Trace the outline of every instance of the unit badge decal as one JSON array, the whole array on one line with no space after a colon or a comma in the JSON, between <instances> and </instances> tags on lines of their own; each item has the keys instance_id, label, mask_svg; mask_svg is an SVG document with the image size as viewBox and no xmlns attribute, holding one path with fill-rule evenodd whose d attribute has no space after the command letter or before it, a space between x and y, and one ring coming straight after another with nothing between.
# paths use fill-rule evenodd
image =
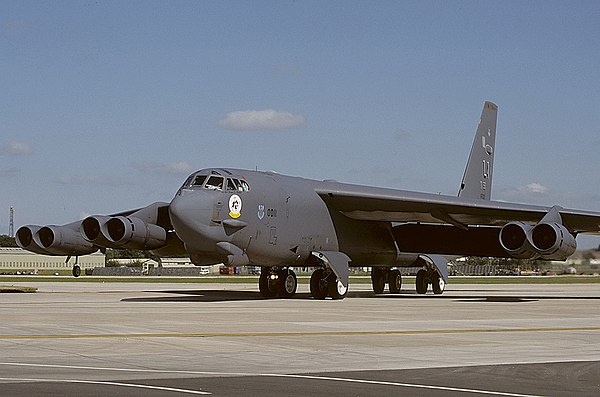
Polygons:
<instances>
[{"instance_id":1,"label":"unit badge decal","mask_svg":"<svg viewBox=\"0 0 600 397\"><path fill-rule=\"evenodd\" d=\"M264 205L260 204L258 206L258 210L257 215L260 221L261 220L264 218L265 214L265 209Z\"/></svg>"},{"instance_id":2,"label":"unit badge decal","mask_svg":"<svg viewBox=\"0 0 600 397\"><path fill-rule=\"evenodd\" d=\"M229 216L232 218L236 218L240 217L241 213L242 206L242 202L241 198L237 195L236 196L235 194L230 197L229 202L229 210L230 208Z\"/></svg>"}]
</instances>

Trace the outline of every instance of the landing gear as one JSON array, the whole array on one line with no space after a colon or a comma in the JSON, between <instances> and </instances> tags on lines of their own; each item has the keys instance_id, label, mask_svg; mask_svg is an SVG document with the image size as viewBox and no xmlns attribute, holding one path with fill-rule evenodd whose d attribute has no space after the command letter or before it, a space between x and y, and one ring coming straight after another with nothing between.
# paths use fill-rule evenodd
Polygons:
<instances>
[{"instance_id":1,"label":"landing gear","mask_svg":"<svg viewBox=\"0 0 600 397\"><path fill-rule=\"evenodd\" d=\"M73 276L77 278L78 277L81 275L81 269L79 265L75 264L72 269L72 272Z\"/></svg>"},{"instance_id":2,"label":"landing gear","mask_svg":"<svg viewBox=\"0 0 600 397\"><path fill-rule=\"evenodd\" d=\"M335 300L344 299L347 293L348 289L337 277L335 273L329 269L317 268L311 276L310 285L311 294L313 298L322 300L329 296L330 297Z\"/></svg>"},{"instance_id":3,"label":"landing gear","mask_svg":"<svg viewBox=\"0 0 600 397\"><path fill-rule=\"evenodd\" d=\"M384 291L386 280L387 273L387 269L377 267L373 267L371 275L373 291L377 294L382 294Z\"/></svg>"},{"instance_id":4,"label":"landing gear","mask_svg":"<svg viewBox=\"0 0 600 397\"><path fill-rule=\"evenodd\" d=\"M296 275L293 271L288 268L288 269L278 271L279 287L279 295L283 297L292 297L296 293L297 287L297 279Z\"/></svg>"},{"instance_id":5,"label":"landing gear","mask_svg":"<svg viewBox=\"0 0 600 397\"><path fill-rule=\"evenodd\" d=\"M418 294L425 294L427 291L430 283L432 285L432 289L434 294L438 295L443 293L445 288L445 282L443 278L433 269L425 270L427 269L422 269L417 272L416 281L416 290Z\"/></svg>"},{"instance_id":6,"label":"landing gear","mask_svg":"<svg viewBox=\"0 0 600 397\"><path fill-rule=\"evenodd\" d=\"M328 284L327 279L325 275L325 270L319 268L314 271L311 276L310 283L310 288L311 294L313 298L322 300L326 298L328 294Z\"/></svg>"},{"instance_id":7,"label":"landing gear","mask_svg":"<svg viewBox=\"0 0 600 397\"><path fill-rule=\"evenodd\" d=\"M389 288L390 293L395 294L400 293L402 281L402 278L399 269L391 269L380 267L373 267L372 270L371 275L373 291L377 294L383 294L385 287L386 282Z\"/></svg>"},{"instance_id":8,"label":"landing gear","mask_svg":"<svg viewBox=\"0 0 600 397\"><path fill-rule=\"evenodd\" d=\"M400 293L402 281L402 278L399 270L397 269L393 269L388 272L388 281L389 289L390 293L395 294L396 294Z\"/></svg>"},{"instance_id":9,"label":"landing gear","mask_svg":"<svg viewBox=\"0 0 600 397\"><path fill-rule=\"evenodd\" d=\"M427 275L427 271L423 269L422 269L417 272L415 284L416 284L416 290L418 294L424 294L427 292L428 286Z\"/></svg>"},{"instance_id":10,"label":"landing gear","mask_svg":"<svg viewBox=\"0 0 600 397\"><path fill-rule=\"evenodd\" d=\"M287 298L291 297L296 293L297 287L297 278L295 272L288 268L262 268L259 280L259 289L262 296L268 298L272 298L276 296Z\"/></svg>"}]
</instances>

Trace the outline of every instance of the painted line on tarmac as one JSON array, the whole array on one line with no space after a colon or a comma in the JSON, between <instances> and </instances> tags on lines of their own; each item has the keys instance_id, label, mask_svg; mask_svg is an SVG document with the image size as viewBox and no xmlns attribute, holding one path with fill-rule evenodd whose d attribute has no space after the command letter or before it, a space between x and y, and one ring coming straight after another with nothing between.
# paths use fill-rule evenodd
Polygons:
<instances>
[{"instance_id":1,"label":"painted line on tarmac","mask_svg":"<svg viewBox=\"0 0 600 397\"><path fill-rule=\"evenodd\" d=\"M265 374L262 376L297 378L334 381L352 383L369 384L389 386L395 386L409 388L428 389L457 392L490 395L514 397L540 397L542 396L523 394L513 393L484 390L439 386L393 382L345 378L318 376L302 375L287 375Z\"/></svg>"},{"instance_id":2,"label":"painted line on tarmac","mask_svg":"<svg viewBox=\"0 0 600 397\"><path fill-rule=\"evenodd\" d=\"M299 337L322 336L339 336L388 335L388 336L399 335L455 334L484 333L516 333L539 332L562 332L585 331L600 331L600 326L592 327L543 327L521 328L500 328L478 329L454 329L387 331L316 331L294 332L252 332L230 333L118 333L96 334L57 334L35 335L0 335L0 340L37 339L81 339L124 338L222 338L265 337Z\"/></svg>"},{"instance_id":3,"label":"painted line on tarmac","mask_svg":"<svg viewBox=\"0 0 600 397\"><path fill-rule=\"evenodd\" d=\"M157 386L139 384L105 381L82 380L72 379L54 379L32 378L10 378L0 377L0 381L27 382L40 382L63 383L88 384L112 386L125 387L156 390L174 392L197 395L211 395L212 393L204 391L185 389Z\"/></svg>"},{"instance_id":4,"label":"painted line on tarmac","mask_svg":"<svg viewBox=\"0 0 600 397\"><path fill-rule=\"evenodd\" d=\"M540 396L496 391L451 387L383 381L323 376L294 374L254 373L236 373L178 370L167 370L145 369L100 367L86 366L42 364L25 363L5 362L0 365L11 366L38 367L68 369L77 369L99 371L97 370L124 372L153 373L200 375L212 375L221 377L226 376L287 378L315 380L365 384L436 390L511 397L538 397ZM11 378L0 378L2 380L52 382L64 382L79 383L102 384L157 389L168 391L178 391L183 393L196 394L203 394L207 395L212 393L201 391L182 389L163 388L156 386L97 381L71 380L33 379Z\"/></svg>"}]
</instances>

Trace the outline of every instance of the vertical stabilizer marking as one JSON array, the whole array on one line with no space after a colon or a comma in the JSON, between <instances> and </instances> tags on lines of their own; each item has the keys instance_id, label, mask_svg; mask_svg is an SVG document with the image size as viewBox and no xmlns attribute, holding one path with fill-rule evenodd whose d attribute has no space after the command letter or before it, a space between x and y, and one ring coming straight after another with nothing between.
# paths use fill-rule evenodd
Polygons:
<instances>
[{"instance_id":1,"label":"vertical stabilizer marking","mask_svg":"<svg viewBox=\"0 0 600 397\"><path fill-rule=\"evenodd\" d=\"M475 135L467 164L460 187L458 197L469 199L475 199L490 200L491 196L493 169L494 152L496 133L497 114L498 108L494 103L487 101L484 104L479 124Z\"/></svg>"}]
</instances>

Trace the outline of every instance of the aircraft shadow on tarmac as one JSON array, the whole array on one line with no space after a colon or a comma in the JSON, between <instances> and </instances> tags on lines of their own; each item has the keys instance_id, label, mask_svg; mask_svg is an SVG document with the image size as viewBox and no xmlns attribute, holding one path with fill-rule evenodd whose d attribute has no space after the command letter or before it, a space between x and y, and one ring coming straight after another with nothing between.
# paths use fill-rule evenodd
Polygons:
<instances>
[{"instance_id":1,"label":"aircraft shadow on tarmac","mask_svg":"<svg viewBox=\"0 0 600 397\"><path fill-rule=\"evenodd\" d=\"M357 291L353 292L348 292L346 299L359 298L390 299L449 299L457 302L506 303L524 303L542 300L600 300L600 296L585 297L579 296L512 296L490 295L490 291L482 291L481 295L433 295L429 294L425 295L419 295L412 291L407 291L400 294L376 294L370 291ZM291 298L265 298L257 291L213 290L153 290L146 293L169 294L165 296L139 297L121 299L124 302L208 302L241 301L288 299ZM313 300L311 293L297 293L292 299Z\"/></svg>"}]
</instances>

